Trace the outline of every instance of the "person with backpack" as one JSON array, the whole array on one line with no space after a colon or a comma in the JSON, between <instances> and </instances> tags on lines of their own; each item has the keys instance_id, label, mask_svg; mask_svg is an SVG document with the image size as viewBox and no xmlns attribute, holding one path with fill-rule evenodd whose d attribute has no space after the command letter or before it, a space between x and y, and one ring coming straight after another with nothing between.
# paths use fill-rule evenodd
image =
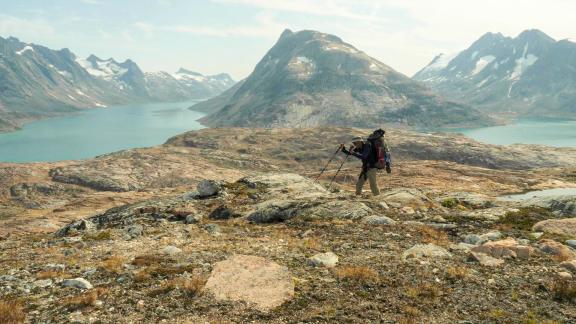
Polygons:
<instances>
[{"instance_id":1,"label":"person with backpack","mask_svg":"<svg viewBox=\"0 0 576 324\"><path fill-rule=\"evenodd\" d=\"M349 155L353 155L362 161L362 170L358 178L356 185L356 195L361 195L364 184L368 179L372 193L375 197L380 194L377 182L377 174L379 169L386 169L387 173L391 173L391 163L389 150L384 138L385 131L380 129L373 132L366 141L361 137L355 137L352 141L353 145L347 150L344 144L340 144L340 148L343 153Z\"/></svg>"}]
</instances>

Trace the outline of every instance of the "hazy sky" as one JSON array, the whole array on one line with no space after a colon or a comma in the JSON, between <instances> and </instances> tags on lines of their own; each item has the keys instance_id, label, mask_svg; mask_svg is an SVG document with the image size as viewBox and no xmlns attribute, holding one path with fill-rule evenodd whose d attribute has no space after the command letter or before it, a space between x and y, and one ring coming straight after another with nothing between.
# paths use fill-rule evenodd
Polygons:
<instances>
[{"instance_id":1,"label":"hazy sky","mask_svg":"<svg viewBox=\"0 0 576 324\"><path fill-rule=\"evenodd\" d=\"M285 28L295 30L312 29L337 35L361 50L408 75L412 75L440 52L452 52L463 49L486 32L500 32L508 36L515 36L525 29L538 28L557 39L576 38L574 23L576 11L576 1L571 0L373 0L84 0L0 0L0 37L15 36L26 42L31 42L57 49L67 47L81 57L93 53L103 58L113 57L118 60L133 59L146 71L176 71L180 66L207 74L227 72L237 79L247 76Z\"/></svg>"}]
</instances>

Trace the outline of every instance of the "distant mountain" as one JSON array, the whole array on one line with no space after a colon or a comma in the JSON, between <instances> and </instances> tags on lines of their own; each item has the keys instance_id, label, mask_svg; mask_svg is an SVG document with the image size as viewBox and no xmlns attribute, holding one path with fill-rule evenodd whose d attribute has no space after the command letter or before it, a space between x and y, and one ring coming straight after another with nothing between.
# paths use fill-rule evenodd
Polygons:
<instances>
[{"instance_id":1,"label":"distant mountain","mask_svg":"<svg viewBox=\"0 0 576 324\"><path fill-rule=\"evenodd\" d=\"M506 37L501 34L487 33L465 50L452 56L442 54L434 59L430 64L415 75L414 79L425 82L440 93L448 98L466 103L492 112L539 116L568 116L576 119L576 43L568 40L557 41L539 30L527 30L515 38Z\"/></svg>"},{"instance_id":2,"label":"distant mountain","mask_svg":"<svg viewBox=\"0 0 576 324\"><path fill-rule=\"evenodd\" d=\"M204 99L218 94L235 83L227 74L206 77L199 74L194 75L194 82L181 75L194 72L182 70L173 75L163 72L144 74L136 63L130 60L120 63L111 58L104 60L92 55L85 59L78 58L68 49L54 50L38 45L24 43L13 37L5 39L0 36L0 131L14 130L24 122L71 112L82 109L128 103L162 101L175 101L193 99ZM156 78L160 73L169 76L164 79Z\"/></svg>"},{"instance_id":3,"label":"distant mountain","mask_svg":"<svg viewBox=\"0 0 576 324\"><path fill-rule=\"evenodd\" d=\"M195 105L191 109L211 112L201 121L210 126L306 127L321 125L342 125L364 127L373 127L388 123L427 127L477 125L486 125L493 122L476 110L468 106L448 101L436 95L426 86L409 78L344 42L338 37L314 31L302 31L295 33L287 29L258 64L250 76L219 96Z\"/></svg>"},{"instance_id":4,"label":"distant mountain","mask_svg":"<svg viewBox=\"0 0 576 324\"><path fill-rule=\"evenodd\" d=\"M147 90L151 97L156 100L167 101L171 100L202 99L209 98L219 94L233 86L236 82L227 74L222 74L207 76L181 68L176 73L172 74L165 72L155 72L145 73Z\"/></svg>"}]
</instances>

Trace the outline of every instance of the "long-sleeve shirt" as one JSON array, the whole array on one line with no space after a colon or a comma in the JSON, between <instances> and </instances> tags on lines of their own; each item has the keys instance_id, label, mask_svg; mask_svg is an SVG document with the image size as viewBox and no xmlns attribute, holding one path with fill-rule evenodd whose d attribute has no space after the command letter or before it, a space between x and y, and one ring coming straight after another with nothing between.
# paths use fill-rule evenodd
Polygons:
<instances>
[{"instance_id":1,"label":"long-sleeve shirt","mask_svg":"<svg viewBox=\"0 0 576 324\"><path fill-rule=\"evenodd\" d=\"M362 161L363 165L363 167L368 168L373 168L376 162L374 159L374 155L372 153L372 148L369 142L364 142L364 143L360 149L356 148L351 151L350 151L345 148L342 149L343 154L352 155L356 157Z\"/></svg>"}]
</instances>

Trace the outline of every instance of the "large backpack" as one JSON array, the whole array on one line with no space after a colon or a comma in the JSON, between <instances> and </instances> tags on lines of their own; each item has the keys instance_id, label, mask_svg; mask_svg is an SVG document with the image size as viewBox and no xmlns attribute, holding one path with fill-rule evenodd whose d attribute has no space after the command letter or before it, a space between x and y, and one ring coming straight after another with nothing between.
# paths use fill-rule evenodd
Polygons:
<instances>
[{"instance_id":1,"label":"large backpack","mask_svg":"<svg viewBox=\"0 0 576 324\"><path fill-rule=\"evenodd\" d=\"M388 148L384 139L385 130L379 129L373 132L368 138L372 148L372 152L374 164L374 167L378 169L386 169L388 160L389 160L388 153Z\"/></svg>"}]
</instances>

